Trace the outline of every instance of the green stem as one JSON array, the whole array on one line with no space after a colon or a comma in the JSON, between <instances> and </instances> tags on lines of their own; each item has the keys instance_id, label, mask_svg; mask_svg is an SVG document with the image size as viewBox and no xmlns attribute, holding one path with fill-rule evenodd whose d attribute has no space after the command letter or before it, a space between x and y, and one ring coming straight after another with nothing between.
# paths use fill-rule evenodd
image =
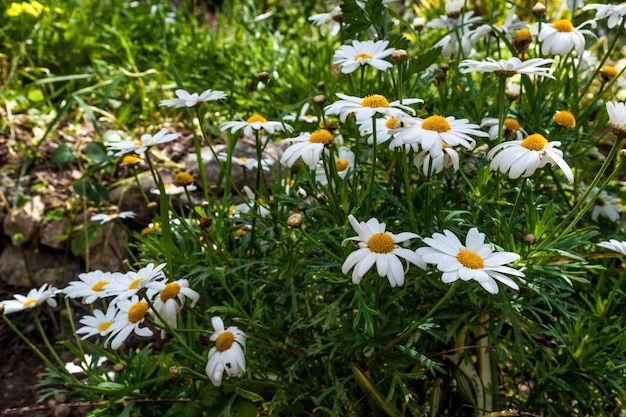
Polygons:
<instances>
[{"instance_id":1,"label":"green stem","mask_svg":"<svg viewBox=\"0 0 626 417\"><path fill-rule=\"evenodd\" d=\"M377 143L376 120L376 113L372 118L373 153L372 160L372 165L370 177L369 192L368 191L367 211L368 215L372 214L372 200L374 192L376 174L377 156Z\"/></svg>"},{"instance_id":2,"label":"green stem","mask_svg":"<svg viewBox=\"0 0 626 417\"><path fill-rule=\"evenodd\" d=\"M5 314L1 314L3 319L7 324L18 336L21 340L27 344L30 349L34 352L43 360L46 365L52 369L56 368L50 361L20 330L19 331L7 317ZM64 364L62 364L62 369L64 369Z\"/></svg>"},{"instance_id":3,"label":"green stem","mask_svg":"<svg viewBox=\"0 0 626 417\"><path fill-rule=\"evenodd\" d=\"M46 346L52 355L59 365L61 369L65 369L65 363L58 355L56 351L55 351L46 335L38 315L35 310L31 310L32 316Z\"/></svg>"}]
</instances>

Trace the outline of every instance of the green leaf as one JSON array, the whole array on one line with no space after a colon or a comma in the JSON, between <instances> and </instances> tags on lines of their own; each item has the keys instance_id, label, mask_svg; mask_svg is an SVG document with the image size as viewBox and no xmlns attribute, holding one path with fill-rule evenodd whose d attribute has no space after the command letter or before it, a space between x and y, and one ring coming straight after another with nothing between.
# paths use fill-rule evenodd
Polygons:
<instances>
[{"instance_id":1,"label":"green leaf","mask_svg":"<svg viewBox=\"0 0 626 417\"><path fill-rule=\"evenodd\" d=\"M101 143L97 142L91 142L86 146L85 153L86 155L93 160L94 163L98 164L107 160L108 157L105 146Z\"/></svg>"},{"instance_id":2,"label":"green leaf","mask_svg":"<svg viewBox=\"0 0 626 417\"><path fill-rule=\"evenodd\" d=\"M65 164L73 161L77 158L72 147L66 144L62 144L56 148L52 153L51 158L51 162L59 164Z\"/></svg>"},{"instance_id":3,"label":"green leaf","mask_svg":"<svg viewBox=\"0 0 626 417\"><path fill-rule=\"evenodd\" d=\"M230 411L230 417L256 417L259 415L257 407L253 404L247 401L237 401L232 407ZM239 394L239 390L246 391L236 387L236 390ZM256 395L256 394L245 391L249 393Z\"/></svg>"},{"instance_id":4,"label":"green leaf","mask_svg":"<svg viewBox=\"0 0 626 417\"><path fill-rule=\"evenodd\" d=\"M235 392L239 395L249 400L259 402L264 400L262 396L253 392L244 389L239 387L235 387Z\"/></svg>"},{"instance_id":5,"label":"green leaf","mask_svg":"<svg viewBox=\"0 0 626 417\"><path fill-rule=\"evenodd\" d=\"M92 201L97 203L108 199L108 189L98 182L98 180L92 177L88 177L74 184L73 187L74 191L81 197L87 200Z\"/></svg>"}]
</instances>

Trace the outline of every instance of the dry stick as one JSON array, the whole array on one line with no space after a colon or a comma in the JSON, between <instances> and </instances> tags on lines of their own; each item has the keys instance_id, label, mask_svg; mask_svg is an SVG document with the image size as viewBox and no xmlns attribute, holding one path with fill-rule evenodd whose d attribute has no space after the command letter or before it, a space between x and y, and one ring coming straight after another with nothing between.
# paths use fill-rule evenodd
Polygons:
<instances>
[{"instance_id":1,"label":"dry stick","mask_svg":"<svg viewBox=\"0 0 626 417\"><path fill-rule=\"evenodd\" d=\"M80 402L64 403L52 405L26 406L27 407L10 408L0 411L0 415L6 415L23 413L44 410L50 410L62 405L69 407L97 406L106 404L111 402L106 400L99 401L84 401ZM114 401L115 404L135 402L137 403L154 402L199 402L199 399L187 398L171 398L153 397L155 398L122 399Z\"/></svg>"}]
</instances>

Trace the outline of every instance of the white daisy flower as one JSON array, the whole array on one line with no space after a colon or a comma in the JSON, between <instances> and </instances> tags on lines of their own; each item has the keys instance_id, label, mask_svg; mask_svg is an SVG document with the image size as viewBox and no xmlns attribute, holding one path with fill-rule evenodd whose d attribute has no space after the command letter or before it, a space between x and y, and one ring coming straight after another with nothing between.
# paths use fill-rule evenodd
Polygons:
<instances>
[{"instance_id":1,"label":"white daisy flower","mask_svg":"<svg viewBox=\"0 0 626 417\"><path fill-rule=\"evenodd\" d=\"M253 170L258 168L258 162L255 158L241 157L231 156L231 161L235 164L244 168L248 170ZM264 171L269 171L273 165L273 161L269 159L261 159L261 166ZM225 152L220 152L218 155L218 159L221 161L226 161L228 157Z\"/></svg>"},{"instance_id":2,"label":"white daisy flower","mask_svg":"<svg viewBox=\"0 0 626 417\"><path fill-rule=\"evenodd\" d=\"M107 360L106 356L99 356L94 365L94 356L90 354L86 354L80 358L80 361L78 361L78 357L76 362L66 362L65 367L66 371L71 374L77 374L84 373L92 367L92 366L99 367Z\"/></svg>"},{"instance_id":3,"label":"white daisy flower","mask_svg":"<svg viewBox=\"0 0 626 417\"><path fill-rule=\"evenodd\" d=\"M48 284L44 284L38 289L31 289L26 296L18 294L13 294L14 300L4 300L0 302L4 307L4 315L8 314L34 308L46 302L50 307L56 307L57 303L54 297L60 292L57 288L53 287Z\"/></svg>"},{"instance_id":4,"label":"white daisy flower","mask_svg":"<svg viewBox=\"0 0 626 417\"><path fill-rule=\"evenodd\" d=\"M290 114L286 115L283 119L289 121L299 121L309 123L317 123L319 118L317 116L309 114L308 111L309 107L309 103L305 103L302 108L297 118L294 114Z\"/></svg>"},{"instance_id":5,"label":"white daisy flower","mask_svg":"<svg viewBox=\"0 0 626 417\"><path fill-rule=\"evenodd\" d=\"M424 174L428 175L431 169L435 173L440 173L445 168L453 167L454 171L457 171L459 167L459 155L453 148L449 147L444 143L441 155L437 157L432 156L429 151L425 150L416 155L414 159L414 163L418 168L422 166Z\"/></svg>"},{"instance_id":6,"label":"white daisy flower","mask_svg":"<svg viewBox=\"0 0 626 417\"><path fill-rule=\"evenodd\" d=\"M510 77L519 74L523 74L548 77L554 79L554 77L549 72L551 68L540 67L543 65L548 65L554 62L554 59L534 58L523 61L516 57L505 59L496 60L487 56L486 61L480 61L468 59L463 61L459 64L459 68L464 68L460 71L463 73L474 72L491 72L500 77Z\"/></svg>"},{"instance_id":7,"label":"white daisy flower","mask_svg":"<svg viewBox=\"0 0 626 417\"><path fill-rule=\"evenodd\" d=\"M124 140L116 142L110 143L108 147L108 151L117 151L114 156L121 156L125 154L133 152L136 154L140 154L146 151L149 147L160 144L166 143L177 139L181 135L177 134L169 134L167 129L162 129L154 135L146 134L142 135L138 141L130 141Z\"/></svg>"},{"instance_id":8,"label":"white daisy flower","mask_svg":"<svg viewBox=\"0 0 626 417\"><path fill-rule=\"evenodd\" d=\"M597 246L599 246L613 251L623 255L626 255L626 241L619 241L615 239L611 239L608 241L603 241L598 243Z\"/></svg>"},{"instance_id":9,"label":"white daisy flower","mask_svg":"<svg viewBox=\"0 0 626 417\"><path fill-rule=\"evenodd\" d=\"M248 213L252 210L254 206L255 194L248 186L244 186L243 190L246 195L248 201L236 205L233 210L231 217L238 218L242 214ZM271 213L265 201L261 197L257 201L257 211L260 216L264 218L270 215Z\"/></svg>"},{"instance_id":10,"label":"white daisy flower","mask_svg":"<svg viewBox=\"0 0 626 417\"><path fill-rule=\"evenodd\" d=\"M348 219L353 228L357 232L358 236L348 238L343 241L342 245L349 241L357 241L359 249L349 255L342 266L342 271L345 275L354 267L352 278L353 284L358 284L375 263L379 277L386 277L392 287L403 285L405 272L400 257L424 269L426 265L415 252L397 245L410 239L419 238L417 234L409 232L404 232L397 234L386 232L386 224L380 223L373 217L367 222L359 222L353 215L349 215Z\"/></svg>"},{"instance_id":11,"label":"white daisy flower","mask_svg":"<svg viewBox=\"0 0 626 417\"><path fill-rule=\"evenodd\" d=\"M340 146L338 150L338 154L335 159L335 164L337 172L340 178L344 178L355 166L355 155L348 147L344 146ZM326 175L323 165L319 164L315 172L316 177L316 181L323 185L327 185L329 181Z\"/></svg>"},{"instance_id":12,"label":"white daisy flower","mask_svg":"<svg viewBox=\"0 0 626 417\"><path fill-rule=\"evenodd\" d=\"M423 103L422 99L404 99L401 104L399 100L389 103L385 97L377 94L369 95L363 98L337 93L339 100L325 107L325 112L327 115L338 114L342 123L353 112L358 123L377 114L401 118L407 116L405 111L415 115L414 110L405 104Z\"/></svg>"},{"instance_id":13,"label":"white daisy flower","mask_svg":"<svg viewBox=\"0 0 626 417\"><path fill-rule=\"evenodd\" d=\"M512 139L514 136L516 140L523 140L526 133L521 127L519 123L516 119L512 118L505 118L503 122L502 133L503 137L507 139ZM480 127L483 128L487 127L490 129L488 131L489 139L492 140L498 139L499 118L484 118L481 122Z\"/></svg>"},{"instance_id":14,"label":"white daisy flower","mask_svg":"<svg viewBox=\"0 0 626 417\"><path fill-rule=\"evenodd\" d=\"M117 272L113 273L109 272L104 272L99 270L78 274L79 281L72 281L62 290L66 297L73 298L83 298L83 304L91 304L97 300L108 296L107 286L112 282L114 282L121 278L124 274Z\"/></svg>"},{"instance_id":15,"label":"white daisy flower","mask_svg":"<svg viewBox=\"0 0 626 417\"><path fill-rule=\"evenodd\" d=\"M528 24L524 21L520 21L516 14L516 9L514 5L511 9L503 21L497 22L493 24L484 24L471 31L471 39L474 44L484 37L491 33L497 33L502 38L509 38L519 30L527 28Z\"/></svg>"},{"instance_id":16,"label":"white daisy flower","mask_svg":"<svg viewBox=\"0 0 626 417\"><path fill-rule=\"evenodd\" d=\"M492 294L496 294L499 290L496 280L517 291L520 286L504 274L522 277L526 275L520 271L504 265L521 259L519 255L511 252L493 252L491 247L484 243L485 235L478 232L478 228L473 228L468 231L465 246L450 230L444 230L442 234L436 233L430 238L422 239L429 247L421 247L415 251L426 263L435 264L442 273L442 282L449 283L456 281L460 278L464 281L475 280L487 291Z\"/></svg>"},{"instance_id":17,"label":"white daisy flower","mask_svg":"<svg viewBox=\"0 0 626 417\"><path fill-rule=\"evenodd\" d=\"M447 12L447 16L442 16L429 21L426 26L429 28L446 29L447 33L435 44L435 47L442 47L441 53L443 57L449 59L461 52L463 56L470 55L475 44L472 42L472 32L467 29L474 24L482 22L481 16L474 16L473 10L462 14L462 4L461 8L455 7L449 12Z\"/></svg>"},{"instance_id":18,"label":"white daisy flower","mask_svg":"<svg viewBox=\"0 0 626 417\"><path fill-rule=\"evenodd\" d=\"M353 72L362 66L369 65L381 71L384 71L392 67L392 63L384 60L383 58L387 57L395 51L395 48L387 48L389 42L385 40L383 41L371 41L373 40L363 41L353 40L351 45L343 45L334 53L334 63L341 65L341 70L345 75Z\"/></svg>"},{"instance_id":19,"label":"white daisy flower","mask_svg":"<svg viewBox=\"0 0 626 417\"><path fill-rule=\"evenodd\" d=\"M437 115L433 115L425 119L415 118L406 126L400 129L396 129L391 131L394 136L390 146L396 147L406 145L410 145L415 149L418 144L434 158L441 157L443 150L443 144L445 143L449 146L456 146L460 145L471 151L475 145L475 140L469 136L488 137L488 134L480 130L478 125L469 123L467 119L456 119L452 116L445 117Z\"/></svg>"},{"instance_id":20,"label":"white daisy flower","mask_svg":"<svg viewBox=\"0 0 626 417\"><path fill-rule=\"evenodd\" d=\"M248 137L252 137L254 131L264 130L270 135L277 131L281 131L286 130L290 132L294 130L291 126L275 121L268 121L262 116L258 114L254 114L245 121L233 121L222 123L219 130L224 131L230 129L231 134L243 129L243 134Z\"/></svg>"},{"instance_id":21,"label":"white daisy flower","mask_svg":"<svg viewBox=\"0 0 626 417\"><path fill-rule=\"evenodd\" d=\"M152 303L154 309L165 321L171 328L177 328L177 322L176 318L177 314L184 306L186 297L192 300L191 307L195 306L199 299L199 294L189 287L189 282L185 279L181 279L173 282L155 281L146 284L147 288L158 291ZM160 324L160 320L157 316L157 324ZM162 331L162 337L164 336Z\"/></svg>"},{"instance_id":22,"label":"white daisy flower","mask_svg":"<svg viewBox=\"0 0 626 417\"><path fill-rule=\"evenodd\" d=\"M595 20L601 20L607 17L609 18L607 25L609 29L622 25L626 16L626 3L621 3L616 5L602 4L593 4L587 5L582 8L583 11L592 10L596 10Z\"/></svg>"},{"instance_id":23,"label":"white daisy flower","mask_svg":"<svg viewBox=\"0 0 626 417\"><path fill-rule=\"evenodd\" d=\"M84 326L76 330L77 335L82 335L80 339L86 339L95 335L99 335L103 337L108 336L112 330L111 326L113 323L119 311L115 305L109 305L105 313L98 309L94 309L93 315L84 315L79 322Z\"/></svg>"},{"instance_id":24,"label":"white daisy flower","mask_svg":"<svg viewBox=\"0 0 626 417\"><path fill-rule=\"evenodd\" d=\"M228 376L235 377L241 377L245 373L246 367L245 361L246 339L246 334L235 326L231 326L225 329L223 322L220 317L212 317L211 321L214 331L210 338L211 341L215 341L215 346L209 351L208 360L206 367L206 373L215 386L220 386L222 381L224 370Z\"/></svg>"},{"instance_id":25,"label":"white daisy flower","mask_svg":"<svg viewBox=\"0 0 626 417\"><path fill-rule=\"evenodd\" d=\"M135 295L149 283L153 281L163 280L166 278L163 270L167 263L163 263L158 265L154 264L149 264L136 272L130 271L124 274L115 275L115 280L107 284L107 290L111 296L115 296L112 302L113 304L120 300L128 298Z\"/></svg>"},{"instance_id":26,"label":"white daisy flower","mask_svg":"<svg viewBox=\"0 0 626 417\"><path fill-rule=\"evenodd\" d=\"M177 98L173 99L168 99L160 101L160 106L173 107L177 108L184 107L193 107L202 103L210 101L214 101L226 98L227 97L225 93L218 90L214 91L210 89L205 90L201 94L195 93L191 94L185 90L181 89L177 89L175 92Z\"/></svg>"},{"instance_id":27,"label":"white daisy flower","mask_svg":"<svg viewBox=\"0 0 626 417\"><path fill-rule=\"evenodd\" d=\"M341 27L341 23L343 20L343 15L340 6L336 6L331 12L327 13L322 13L318 14L308 17L309 21L318 26L322 35L325 35L325 24L328 23L328 28L330 35L335 36L338 34Z\"/></svg>"},{"instance_id":28,"label":"white daisy flower","mask_svg":"<svg viewBox=\"0 0 626 417\"><path fill-rule=\"evenodd\" d=\"M139 336L144 337L149 337L153 335L152 329L145 327L139 327L144 320L149 309L149 305L147 301L141 300L135 295L130 298L119 302L115 305L119 311L115 316L113 322L110 326L109 330L109 335L105 343L111 342L111 348L116 351L129 336L133 332Z\"/></svg>"},{"instance_id":29,"label":"white daisy flower","mask_svg":"<svg viewBox=\"0 0 626 417\"><path fill-rule=\"evenodd\" d=\"M621 215L618 199L606 192L606 190L602 190L593 201L588 200L587 203L593 203L594 205L592 212L592 220L597 221L599 216L607 217L611 222L618 222ZM597 195L597 188L594 188L592 194Z\"/></svg>"},{"instance_id":30,"label":"white daisy flower","mask_svg":"<svg viewBox=\"0 0 626 417\"><path fill-rule=\"evenodd\" d=\"M321 159L321 155L325 148L333 143L333 136L331 132L325 129L319 129L311 133L307 132L302 134L297 137L283 140L284 142L293 143L284 152L281 158L281 163L291 168L300 157L303 161L311 169L315 169Z\"/></svg>"},{"instance_id":31,"label":"white daisy flower","mask_svg":"<svg viewBox=\"0 0 626 417\"><path fill-rule=\"evenodd\" d=\"M585 49L585 35L596 37L591 31L581 28L587 25L595 27L595 21L591 20L583 23L575 28L569 20L564 19L556 21L551 24L543 24L537 38L542 44L542 50L544 54L566 55L574 49L581 55ZM533 30L536 30L536 26L533 26Z\"/></svg>"},{"instance_id":32,"label":"white daisy flower","mask_svg":"<svg viewBox=\"0 0 626 417\"><path fill-rule=\"evenodd\" d=\"M537 169L543 167L547 164L559 166L570 184L574 181L573 174L569 166L564 160L562 151L556 148L562 144L557 141L549 142L546 138L539 134L533 134L520 141L519 140L503 142L491 149L487 156L491 160L490 169L504 173L508 172L510 179L515 179L521 177L528 177L534 174Z\"/></svg>"},{"instance_id":33,"label":"white daisy flower","mask_svg":"<svg viewBox=\"0 0 626 417\"><path fill-rule=\"evenodd\" d=\"M410 123L411 119L405 118L400 118L392 116L385 116L376 119L376 140L377 144L385 143L393 137L391 130L394 129L402 128L405 123L403 122ZM362 136L368 136L367 141L368 144L373 144L374 136L373 126L374 122L373 118L368 118L360 121L359 126L359 131Z\"/></svg>"},{"instance_id":34,"label":"white daisy flower","mask_svg":"<svg viewBox=\"0 0 626 417\"><path fill-rule=\"evenodd\" d=\"M621 138L626 137L626 103L622 102L606 102L606 107L613 133Z\"/></svg>"},{"instance_id":35,"label":"white daisy flower","mask_svg":"<svg viewBox=\"0 0 626 417\"><path fill-rule=\"evenodd\" d=\"M164 190L166 195L175 196L181 195L185 193L185 189L189 192L195 191L198 188L192 184L185 186L178 186L174 184L164 184ZM151 193L156 195L160 195L161 191L157 188L153 188L155 189L151 189Z\"/></svg>"},{"instance_id":36,"label":"white daisy flower","mask_svg":"<svg viewBox=\"0 0 626 417\"><path fill-rule=\"evenodd\" d=\"M131 211L123 211L123 212L107 214L98 214L94 215L89 219L92 221L100 221L100 224L104 224L112 220L120 218L122 219L127 218L133 218L137 215Z\"/></svg>"}]
</instances>

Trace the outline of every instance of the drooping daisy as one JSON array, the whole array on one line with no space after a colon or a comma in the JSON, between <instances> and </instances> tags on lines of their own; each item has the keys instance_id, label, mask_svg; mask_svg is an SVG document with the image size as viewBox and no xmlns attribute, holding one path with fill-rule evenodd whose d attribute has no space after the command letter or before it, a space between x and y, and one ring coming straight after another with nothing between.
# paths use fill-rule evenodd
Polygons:
<instances>
[{"instance_id":1,"label":"drooping daisy","mask_svg":"<svg viewBox=\"0 0 626 417\"><path fill-rule=\"evenodd\" d=\"M425 150L416 155L414 159L414 163L418 168L422 166L424 174L427 176L431 169L435 173L440 173L445 168L452 166L455 172L459 167L459 155L455 150L444 143L441 155L437 157L432 156L429 151Z\"/></svg>"},{"instance_id":2,"label":"drooping daisy","mask_svg":"<svg viewBox=\"0 0 626 417\"><path fill-rule=\"evenodd\" d=\"M112 220L120 218L122 219L127 218L133 218L137 215L131 211L124 211L119 213L103 214L104 213L94 215L89 219L92 221L100 221L100 224L104 224Z\"/></svg>"},{"instance_id":3,"label":"drooping daisy","mask_svg":"<svg viewBox=\"0 0 626 417\"><path fill-rule=\"evenodd\" d=\"M318 14L308 17L309 21L319 26L320 32L323 36L325 33L325 24L328 23L328 28L330 35L335 36L338 34L341 27L341 23L343 20L343 15L340 6L336 6L331 12L327 13L322 13Z\"/></svg>"},{"instance_id":4,"label":"drooping daisy","mask_svg":"<svg viewBox=\"0 0 626 417\"><path fill-rule=\"evenodd\" d=\"M342 123L353 112L358 123L365 119L370 118L376 114L399 118L408 116L405 111L415 115L415 111L406 104L423 103L422 99L404 99L401 104L399 100L394 101L390 103L384 96L376 94L370 95L363 98L345 95L346 94L337 93L339 100L325 107L325 112L327 115L338 114Z\"/></svg>"},{"instance_id":5,"label":"drooping daisy","mask_svg":"<svg viewBox=\"0 0 626 417\"><path fill-rule=\"evenodd\" d=\"M281 131L286 130L290 132L294 130L291 126L275 121L268 121L262 116L258 114L254 114L245 121L233 121L222 123L219 130L224 131L230 129L231 134L243 129L244 136L252 137L254 131L264 130L270 135L277 131Z\"/></svg>"},{"instance_id":6,"label":"drooping daisy","mask_svg":"<svg viewBox=\"0 0 626 417\"><path fill-rule=\"evenodd\" d=\"M626 103L622 102L606 102L606 107L613 133L619 137L622 138L626 137Z\"/></svg>"},{"instance_id":7,"label":"drooping daisy","mask_svg":"<svg viewBox=\"0 0 626 417\"><path fill-rule=\"evenodd\" d=\"M237 165L249 170L253 170L258 168L258 162L255 158L241 157L232 156L231 161ZM273 161L269 159L261 159L261 166L264 171L269 171L273 165ZM218 159L221 161L226 161L228 157L225 152L220 152L218 155Z\"/></svg>"},{"instance_id":8,"label":"drooping daisy","mask_svg":"<svg viewBox=\"0 0 626 417\"><path fill-rule=\"evenodd\" d=\"M158 291L153 301L153 308L171 328L177 328L176 314L181 311L185 303L185 299L188 298L192 301L191 306L193 307L198 301L200 296L197 292L190 288L188 280L182 279L172 282L156 281L148 283L145 287ZM157 316L157 323L160 323L159 319Z\"/></svg>"},{"instance_id":9,"label":"drooping daisy","mask_svg":"<svg viewBox=\"0 0 626 417\"><path fill-rule=\"evenodd\" d=\"M121 156L133 152L136 154L140 154L146 151L149 147L169 142L177 139L181 135L177 134L172 134L168 133L168 129L164 128L154 135L146 134L142 135L138 141L130 141L124 140L116 142L110 143L107 150L118 152L114 156Z\"/></svg>"},{"instance_id":10,"label":"drooping daisy","mask_svg":"<svg viewBox=\"0 0 626 417\"><path fill-rule=\"evenodd\" d=\"M619 207L619 200L605 191L603 189L593 201L588 201L595 205L594 206L592 212L592 220L596 221L599 216L607 217L610 221L615 222L619 221L621 215L621 211ZM597 194L597 188L592 191L593 196Z\"/></svg>"},{"instance_id":11,"label":"drooping daisy","mask_svg":"<svg viewBox=\"0 0 626 417\"><path fill-rule=\"evenodd\" d=\"M587 25L595 27L595 21L591 20L587 21L575 28L569 20L564 19L556 21L551 24L543 24L537 38L542 44L542 51L547 54L564 55L575 49L578 54L582 54L585 48L585 35L596 37L591 31L582 28Z\"/></svg>"},{"instance_id":12,"label":"drooping daisy","mask_svg":"<svg viewBox=\"0 0 626 417\"><path fill-rule=\"evenodd\" d=\"M496 60L487 56L486 61L480 61L468 59L463 61L459 64L459 68L464 68L460 71L463 73L474 72L491 72L500 77L510 77L519 74L523 74L548 77L554 79L554 77L549 72L551 68L542 67L542 65L548 65L554 62L554 59L535 58L522 61L516 57L505 59Z\"/></svg>"},{"instance_id":13,"label":"drooping daisy","mask_svg":"<svg viewBox=\"0 0 626 417\"><path fill-rule=\"evenodd\" d=\"M583 11L592 10L596 10L595 20L601 20L607 17L609 18L607 24L608 28L611 29L616 26L622 25L624 21L624 17L626 16L626 3L621 3L616 5L602 4L593 4L587 5L582 8Z\"/></svg>"},{"instance_id":14,"label":"drooping daisy","mask_svg":"<svg viewBox=\"0 0 626 417\"><path fill-rule=\"evenodd\" d=\"M603 241L598 243L597 246L599 246L616 252L623 255L626 255L626 241L619 241L615 239L609 239L609 241Z\"/></svg>"},{"instance_id":15,"label":"drooping daisy","mask_svg":"<svg viewBox=\"0 0 626 417\"><path fill-rule=\"evenodd\" d=\"M353 40L351 45L343 45L334 53L334 63L341 65L341 73L348 74L353 72L362 66L369 65L379 70L384 71L392 67L391 63L383 59L392 54L395 48L387 48L389 42L385 40L375 41L370 40L364 41Z\"/></svg>"},{"instance_id":16,"label":"drooping daisy","mask_svg":"<svg viewBox=\"0 0 626 417\"><path fill-rule=\"evenodd\" d=\"M308 111L309 107L309 103L305 103L302 108L297 118L294 114L289 114L284 117L284 120L289 121L299 121L309 123L317 123L319 118L317 116L309 114Z\"/></svg>"},{"instance_id":17,"label":"drooping daisy","mask_svg":"<svg viewBox=\"0 0 626 417\"><path fill-rule=\"evenodd\" d=\"M112 329L111 327L119 311L115 305L109 305L105 313L98 309L94 309L93 315L84 315L79 322L83 327L76 329L76 334L81 335L81 339L86 339L98 334L103 337L107 336L111 333Z\"/></svg>"},{"instance_id":18,"label":"drooping daisy","mask_svg":"<svg viewBox=\"0 0 626 417\"><path fill-rule=\"evenodd\" d=\"M139 327L144 320L149 310L149 305L147 301L141 300L135 295L128 299L122 300L115 305L119 311L116 315L109 329L109 335L105 343L111 342L111 349L117 350L129 336L133 332L139 336L144 337L149 337L153 335L152 329L145 327Z\"/></svg>"},{"instance_id":19,"label":"drooping daisy","mask_svg":"<svg viewBox=\"0 0 626 417\"><path fill-rule=\"evenodd\" d=\"M175 108L186 107L193 107L202 103L210 101L214 101L226 98L227 96L223 91L207 89L200 94L196 93L191 94L185 90L181 89L177 89L175 92L177 98L173 99L168 99L160 101L160 106L175 107Z\"/></svg>"},{"instance_id":20,"label":"drooping daisy","mask_svg":"<svg viewBox=\"0 0 626 417\"><path fill-rule=\"evenodd\" d=\"M107 290L111 296L115 296L113 303L133 296L148 285L147 284L152 281L165 280L165 275L163 271L167 263L163 263L158 265L154 264L149 264L136 272L130 271L124 274L115 275L115 279L107 285Z\"/></svg>"},{"instance_id":21,"label":"drooping daisy","mask_svg":"<svg viewBox=\"0 0 626 417\"><path fill-rule=\"evenodd\" d=\"M284 142L293 143L284 152L281 158L281 163L290 167L301 157L303 162L308 165L310 169L315 169L321 158L322 153L326 147L332 144L333 140L333 135L327 129L319 129L315 131L303 133L297 137L283 140Z\"/></svg>"},{"instance_id":22,"label":"drooping daisy","mask_svg":"<svg viewBox=\"0 0 626 417\"><path fill-rule=\"evenodd\" d=\"M81 273L78 276L79 280L71 282L62 290L66 297L73 298L83 298L83 304L90 304L98 299L108 297L107 286L112 282L114 282L121 278L122 274L118 272L104 272L99 270Z\"/></svg>"},{"instance_id":23,"label":"drooping daisy","mask_svg":"<svg viewBox=\"0 0 626 417\"><path fill-rule=\"evenodd\" d=\"M344 178L349 171L354 168L355 160L355 155L348 147L344 146L340 146L338 150L338 154L335 159L335 164L337 173L340 178ZM323 166L319 164L315 171L316 179L319 183L323 185L327 185L329 181L327 177Z\"/></svg>"},{"instance_id":24,"label":"drooping daisy","mask_svg":"<svg viewBox=\"0 0 626 417\"><path fill-rule=\"evenodd\" d=\"M502 132L502 136L507 139L511 139L515 137L516 140L523 140L525 132L521 127L519 123L516 119L512 118L505 118L503 122ZM490 141L498 138L499 118L484 118L481 122L480 127L489 127L488 133Z\"/></svg>"},{"instance_id":25,"label":"drooping daisy","mask_svg":"<svg viewBox=\"0 0 626 417\"><path fill-rule=\"evenodd\" d=\"M441 156L443 151L443 144L445 143L449 146L456 146L460 145L469 150L473 149L476 141L469 135L481 137L488 137L487 133L480 130L478 125L470 123L467 119L457 119L453 116L444 117L439 115L434 115L425 119L415 118L405 127L390 131L395 136L391 144L395 147L408 144L413 145L420 144L423 150L428 151L433 158L437 158Z\"/></svg>"},{"instance_id":26,"label":"drooping daisy","mask_svg":"<svg viewBox=\"0 0 626 417\"><path fill-rule=\"evenodd\" d=\"M164 190L166 195L174 196L181 195L185 193L185 191L191 192L196 190L198 188L194 185L180 186L173 184L164 184ZM155 189L151 189L151 193L156 195L160 195L161 191L157 188L153 188Z\"/></svg>"},{"instance_id":27,"label":"drooping daisy","mask_svg":"<svg viewBox=\"0 0 626 417\"><path fill-rule=\"evenodd\" d=\"M539 134L533 134L520 141L519 140L503 142L491 149L487 156L491 160L490 169L504 173L508 172L510 179L515 179L521 177L528 177L534 174L537 169L543 167L547 164L559 166L570 184L574 181L573 174L569 166L564 160L562 151L556 148L562 144L557 141L549 142L546 138Z\"/></svg>"},{"instance_id":28,"label":"drooping daisy","mask_svg":"<svg viewBox=\"0 0 626 417\"><path fill-rule=\"evenodd\" d=\"M353 284L359 284L365 274L376 264L377 272L380 277L387 277L391 286L402 286L404 282L404 267L399 257L424 269L425 264L414 251L398 246L398 244L419 237L416 233L404 232L397 234L386 232L386 224L380 223L374 217L367 222L359 222L353 215L349 215L348 219L353 228L357 232L358 236L348 238L343 241L342 245L349 241L357 241L359 249L349 255L342 266L342 271L345 275L354 267L352 278Z\"/></svg>"},{"instance_id":29,"label":"drooping daisy","mask_svg":"<svg viewBox=\"0 0 626 417\"><path fill-rule=\"evenodd\" d=\"M425 263L435 264L442 273L442 282L449 283L456 281L460 278L464 281L475 280L487 291L492 294L497 294L499 290L496 280L515 290L519 289L518 284L504 274L525 277L524 273L516 269L506 266L506 264L519 260L520 255L510 252L494 252L490 246L484 243L485 237L484 233L479 233L477 228L471 228L468 233L464 246L455 234L448 230L444 230L442 234L437 232L430 238L422 239L429 247L418 248L416 252Z\"/></svg>"},{"instance_id":30,"label":"drooping daisy","mask_svg":"<svg viewBox=\"0 0 626 417\"><path fill-rule=\"evenodd\" d=\"M50 307L56 307L57 303L54 297L60 292L57 288L53 287L48 284L43 284L39 289L31 289L26 296L19 294L13 294L14 299L10 300L4 300L0 302L4 307L4 315L8 314L34 308L46 302Z\"/></svg>"},{"instance_id":31,"label":"drooping daisy","mask_svg":"<svg viewBox=\"0 0 626 417\"><path fill-rule=\"evenodd\" d=\"M206 367L206 373L216 387L221 385L224 370L228 376L235 377L241 377L245 373L246 367L245 361L246 339L246 334L235 326L230 326L225 330L223 320L219 317L212 317L211 321L214 331L210 338L210 340L215 342L215 346L210 349L208 356L208 361Z\"/></svg>"}]
</instances>

